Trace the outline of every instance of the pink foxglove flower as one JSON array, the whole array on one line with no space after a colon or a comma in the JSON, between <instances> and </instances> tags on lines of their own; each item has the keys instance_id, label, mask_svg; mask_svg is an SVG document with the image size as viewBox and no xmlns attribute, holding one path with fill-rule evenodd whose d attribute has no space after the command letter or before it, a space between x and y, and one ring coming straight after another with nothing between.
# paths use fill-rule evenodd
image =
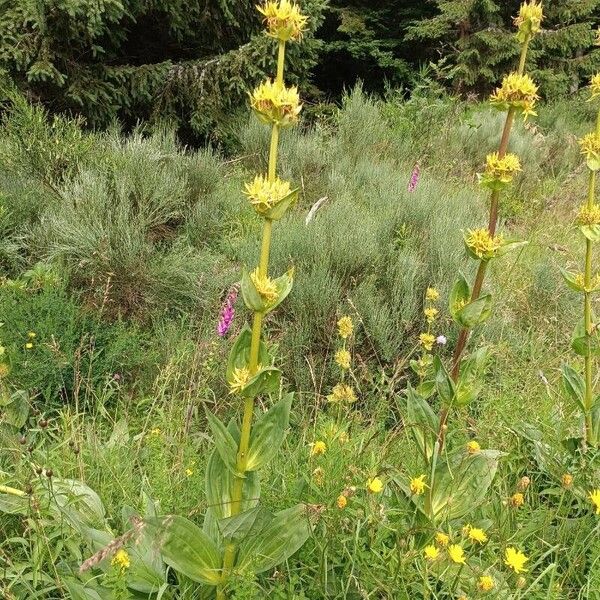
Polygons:
<instances>
[{"instance_id":1,"label":"pink foxglove flower","mask_svg":"<svg viewBox=\"0 0 600 600\"><path fill-rule=\"evenodd\" d=\"M414 167L412 171L410 179L408 185L408 192L410 193L414 192L419 182L420 176L420 167L418 161Z\"/></svg>"},{"instance_id":2,"label":"pink foxglove flower","mask_svg":"<svg viewBox=\"0 0 600 600\"><path fill-rule=\"evenodd\" d=\"M220 337L225 337L227 334L233 322L235 315L235 303L237 299L238 291L236 287L232 288L223 304L221 309L217 326L217 332Z\"/></svg>"}]
</instances>

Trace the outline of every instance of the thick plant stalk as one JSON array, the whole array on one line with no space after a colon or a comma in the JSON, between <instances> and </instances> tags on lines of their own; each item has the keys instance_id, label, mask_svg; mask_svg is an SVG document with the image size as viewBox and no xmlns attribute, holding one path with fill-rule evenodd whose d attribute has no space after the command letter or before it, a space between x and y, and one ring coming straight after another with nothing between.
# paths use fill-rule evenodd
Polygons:
<instances>
[{"instance_id":1,"label":"thick plant stalk","mask_svg":"<svg viewBox=\"0 0 600 600\"><path fill-rule=\"evenodd\" d=\"M584 278L584 323L586 334L590 336L593 334L592 309L592 296L591 292L592 284L592 272L593 242L588 238L586 238L586 244ZM592 418L593 396L593 362L591 354L589 352L584 358L585 388L584 398L585 420L585 432L586 442L590 445L593 441L593 422ZM595 197L596 171L590 169L588 184L587 209L591 211L594 205ZM600 135L600 110L597 115L596 128L596 135Z\"/></svg>"},{"instance_id":2,"label":"thick plant stalk","mask_svg":"<svg viewBox=\"0 0 600 600\"><path fill-rule=\"evenodd\" d=\"M457 383L460 373L460 365L471 331L468 327L463 327L459 334L452 359L451 377ZM516 111L512 106L508 108L500 142L498 149L498 156L501 160L506 155ZM494 236L497 228L500 190L491 191L488 230L490 236ZM481 293L487 269L488 260L481 259L479 263L472 290L470 301L472 302L478 299ZM437 440L438 452L442 451L444 445L447 422L450 406L444 406L441 412ZM522 46L517 74L523 76L527 53L531 36L528 36Z\"/></svg>"},{"instance_id":3,"label":"thick plant stalk","mask_svg":"<svg viewBox=\"0 0 600 600\"><path fill-rule=\"evenodd\" d=\"M234 479L231 503L231 516L237 515L242 511L244 475L246 471L247 457L250 441L254 408L254 397L246 397L244 401L244 405L240 438L237 456L237 470L240 475ZM255 310L253 317L249 369L251 377L257 372L264 314ZM264 218L259 264L259 276L268 276L272 228L273 223L272 219ZM230 543L225 546L222 571L222 578L223 584L217 588L217 600L224 600L226 596L224 587L235 562L237 548L234 543ZM279 124L272 124L268 169L268 180L271 184L276 178L276 171L279 136ZM283 81L285 54L285 41L279 40L276 84L283 85Z\"/></svg>"}]
</instances>

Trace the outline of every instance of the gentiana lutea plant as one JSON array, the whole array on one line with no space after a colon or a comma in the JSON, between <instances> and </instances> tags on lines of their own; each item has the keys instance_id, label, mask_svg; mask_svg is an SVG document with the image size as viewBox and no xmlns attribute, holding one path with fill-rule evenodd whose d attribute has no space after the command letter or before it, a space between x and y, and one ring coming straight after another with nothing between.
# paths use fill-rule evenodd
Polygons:
<instances>
[{"instance_id":1,"label":"gentiana lutea plant","mask_svg":"<svg viewBox=\"0 0 600 600\"><path fill-rule=\"evenodd\" d=\"M600 240L600 206L596 201L596 192L597 174L600 169L600 108L597 113L596 126L594 131L584 136L580 141L581 151L585 158L588 174L587 198L580 207L575 225L585 241L585 255L583 272L575 273L562 269L562 274L568 286L582 295L583 317L577 325L572 338L572 350L584 360L584 373L583 378L578 371L565 363L563 367L563 384L568 394L576 403L584 418L584 437L586 446L598 446L600 442L600 399L594 396L594 360L600 353L597 319L592 310L592 297L600 291L600 276L593 268L594 245ZM592 77L590 101L600 103L600 73Z\"/></svg>"},{"instance_id":2,"label":"gentiana lutea plant","mask_svg":"<svg viewBox=\"0 0 600 600\"><path fill-rule=\"evenodd\" d=\"M257 175L245 188L245 195L263 222L259 264L252 270L243 270L241 281L241 294L246 305L253 314L251 326L245 326L234 343L228 360L226 376L232 394L241 404L241 421L233 419L227 426L214 414L207 412L208 423L216 446L209 458L206 475L206 492L208 507L203 528L178 515L146 520L145 528L157 541L164 561L178 572L201 584L215 588L217 599L225 599L234 574L258 573L270 569L284 561L301 547L311 531L304 504L274 514L259 505L260 487L258 472L277 452L285 438L293 394L285 394L255 422L255 399L260 396L280 395L280 371L275 367L267 344L263 338L263 324L266 316L283 302L292 289L294 275L291 271L272 279L268 273L272 227L297 199L297 191L277 176L277 159L280 131L297 123L301 107L297 88L284 85L286 43L300 40L307 21L296 5L286 0L259 5L269 36L278 42L277 76L260 84L250 96L251 106L260 120L272 129L267 173Z\"/></svg>"},{"instance_id":3,"label":"gentiana lutea plant","mask_svg":"<svg viewBox=\"0 0 600 600\"><path fill-rule=\"evenodd\" d=\"M437 354L435 348L446 344L447 339L435 331L438 314L439 292L434 288L428 288L424 302L424 313L428 326L419 338L420 356L410 362L418 378L418 385L407 389L406 420L422 458L423 473L416 473L407 481L399 477L397 481L403 496L414 504L419 518L435 527L449 521L459 520L469 514L484 498L495 475L501 453L492 449L482 449L476 439L457 447L445 447L449 413L454 408L467 406L477 398L483 386L482 376L487 356L487 348L480 348L465 356L465 351L472 329L487 321L492 311L492 295L483 291L485 276L490 262L527 243L507 239L497 231L501 194L521 169L520 158L508 151L510 133L515 117L520 114L525 118L535 114L535 104L538 97L536 84L524 71L528 47L533 36L541 30L542 5L534 1L522 4L515 20L521 51L517 70L505 76L500 86L489 99L494 108L507 112L498 150L487 156L485 170L479 176L480 185L491 193L488 226L464 232L464 239L467 255L478 263L475 279L471 286L464 275L459 276L449 295L449 313L461 330L448 368ZM427 400L436 393L441 407L437 415Z\"/></svg>"}]
</instances>

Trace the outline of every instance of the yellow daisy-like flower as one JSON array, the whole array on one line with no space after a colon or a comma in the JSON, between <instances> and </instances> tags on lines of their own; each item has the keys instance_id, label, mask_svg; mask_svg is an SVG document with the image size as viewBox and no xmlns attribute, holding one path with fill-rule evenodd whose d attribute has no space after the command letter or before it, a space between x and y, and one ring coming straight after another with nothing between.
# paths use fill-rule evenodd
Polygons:
<instances>
[{"instance_id":1,"label":"yellow daisy-like flower","mask_svg":"<svg viewBox=\"0 0 600 600\"><path fill-rule=\"evenodd\" d=\"M384 485L382 481L377 477L373 478L368 478L366 486L368 491L372 493L379 493L383 491Z\"/></svg>"},{"instance_id":2,"label":"yellow daisy-like flower","mask_svg":"<svg viewBox=\"0 0 600 600\"><path fill-rule=\"evenodd\" d=\"M579 140L579 143L581 148L581 152L585 157L589 168L593 170L598 170L598 164L600 161L600 135L594 132L595 133L589 133Z\"/></svg>"},{"instance_id":3,"label":"yellow daisy-like flower","mask_svg":"<svg viewBox=\"0 0 600 600\"><path fill-rule=\"evenodd\" d=\"M350 316L342 316L337 323L338 328L338 332L341 338L346 339L352 335L354 327L353 322Z\"/></svg>"},{"instance_id":4,"label":"yellow daisy-like flower","mask_svg":"<svg viewBox=\"0 0 600 600\"><path fill-rule=\"evenodd\" d=\"M259 174L251 183L246 183L244 193L248 198L252 205L259 214L264 214L276 205L291 193L290 183L276 178L273 182L269 182L268 178Z\"/></svg>"},{"instance_id":5,"label":"yellow daisy-like flower","mask_svg":"<svg viewBox=\"0 0 600 600\"><path fill-rule=\"evenodd\" d=\"M302 108L298 92L297 87L288 87L270 80L266 80L255 89L250 98L252 108L254 109L260 119L267 124L275 124L281 127L286 127L295 124L298 120L299 114Z\"/></svg>"},{"instance_id":6,"label":"yellow daisy-like flower","mask_svg":"<svg viewBox=\"0 0 600 600\"><path fill-rule=\"evenodd\" d=\"M31 331L29 331L28 334L28 338L33 339L35 338L37 334L35 332Z\"/></svg>"},{"instance_id":7,"label":"yellow daisy-like flower","mask_svg":"<svg viewBox=\"0 0 600 600\"><path fill-rule=\"evenodd\" d=\"M354 389L349 385L341 383L337 383L334 387L331 394L327 398L330 403L334 403L343 402L350 404L356 402L356 395Z\"/></svg>"},{"instance_id":8,"label":"yellow daisy-like flower","mask_svg":"<svg viewBox=\"0 0 600 600\"><path fill-rule=\"evenodd\" d=\"M471 527L467 535L470 540L481 544L486 543L488 539L487 535L483 529L479 528Z\"/></svg>"},{"instance_id":9,"label":"yellow daisy-like flower","mask_svg":"<svg viewBox=\"0 0 600 600\"><path fill-rule=\"evenodd\" d=\"M587 204L581 206L578 214L577 221L576 221L578 225L595 225L600 224L600 205L594 202L591 207L588 207Z\"/></svg>"},{"instance_id":10,"label":"yellow daisy-like flower","mask_svg":"<svg viewBox=\"0 0 600 600\"><path fill-rule=\"evenodd\" d=\"M151 436L158 436L162 435L162 432L160 428L154 428L149 432Z\"/></svg>"},{"instance_id":11,"label":"yellow daisy-like flower","mask_svg":"<svg viewBox=\"0 0 600 600\"><path fill-rule=\"evenodd\" d=\"M426 476L427 475L423 474L410 480L410 489L413 494L418 495L423 494L427 486L425 482Z\"/></svg>"},{"instance_id":12,"label":"yellow daisy-like flower","mask_svg":"<svg viewBox=\"0 0 600 600\"><path fill-rule=\"evenodd\" d=\"M457 544L453 544L448 547L448 554L451 560L455 563L460 564L466 564L466 559L463 548Z\"/></svg>"},{"instance_id":13,"label":"yellow daisy-like flower","mask_svg":"<svg viewBox=\"0 0 600 600\"><path fill-rule=\"evenodd\" d=\"M439 556L439 550L433 545L427 545L424 550L424 554L426 559L432 561L438 558Z\"/></svg>"},{"instance_id":14,"label":"yellow daisy-like flower","mask_svg":"<svg viewBox=\"0 0 600 600\"><path fill-rule=\"evenodd\" d=\"M33 343L29 342L28 341L25 345L25 348L28 349L32 349L33 347Z\"/></svg>"},{"instance_id":15,"label":"yellow daisy-like flower","mask_svg":"<svg viewBox=\"0 0 600 600\"><path fill-rule=\"evenodd\" d=\"M342 510L347 506L348 501L346 496L342 494L343 495L338 496L337 501L336 499L336 504L339 509Z\"/></svg>"},{"instance_id":16,"label":"yellow daisy-like flower","mask_svg":"<svg viewBox=\"0 0 600 600\"><path fill-rule=\"evenodd\" d=\"M187 477L191 477L194 473L193 469L187 468L185 472Z\"/></svg>"},{"instance_id":17,"label":"yellow daisy-like flower","mask_svg":"<svg viewBox=\"0 0 600 600\"><path fill-rule=\"evenodd\" d=\"M525 501L524 496L522 493L518 492L511 496L510 501L511 506L517 508L521 507L524 503Z\"/></svg>"},{"instance_id":18,"label":"yellow daisy-like flower","mask_svg":"<svg viewBox=\"0 0 600 600\"><path fill-rule=\"evenodd\" d=\"M520 8L519 13L514 20L514 25L518 28L520 41L524 41L531 36L541 31L541 22L543 18L543 11L542 2L538 3L534 0L523 3Z\"/></svg>"},{"instance_id":19,"label":"yellow daisy-like flower","mask_svg":"<svg viewBox=\"0 0 600 600\"><path fill-rule=\"evenodd\" d=\"M274 1L267 1L262 5L257 5L257 10L263 15L268 35L282 41L296 40L300 39L307 24L308 18L301 13L299 6L288 0L279 0L278 2Z\"/></svg>"},{"instance_id":20,"label":"yellow daisy-like flower","mask_svg":"<svg viewBox=\"0 0 600 600\"><path fill-rule=\"evenodd\" d=\"M478 582L478 587L481 591L486 592L491 591L495 586L495 582L492 576L484 575L479 577Z\"/></svg>"},{"instance_id":21,"label":"yellow daisy-like flower","mask_svg":"<svg viewBox=\"0 0 600 600\"><path fill-rule=\"evenodd\" d=\"M440 295L438 290L436 288L429 287L426 291L426 300L433 302L434 302L438 300Z\"/></svg>"},{"instance_id":22,"label":"yellow daisy-like flower","mask_svg":"<svg viewBox=\"0 0 600 600\"><path fill-rule=\"evenodd\" d=\"M467 452L470 454L476 454L480 452L481 450L480 444L476 441L472 440L467 443Z\"/></svg>"},{"instance_id":23,"label":"yellow daisy-like flower","mask_svg":"<svg viewBox=\"0 0 600 600\"><path fill-rule=\"evenodd\" d=\"M111 565L120 568L121 570L125 570L129 568L131 564L129 556L127 552L123 549L119 549L113 557L111 561Z\"/></svg>"},{"instance_id":24,"label":"yellow daisy-like flower","mask_svg":"<svg viewBox=\"0 0 600 600\"><path fill-rule=\"evenodd\" d=\"M504 240L502 235L492 236L486 228L477 228L479 229L469 230L465 238L465 242L470 251L479 258L483 260L489 260L495 257L498 251L503 244Z\"/></svg>"},{"instance_id":25,"label":"yellow daisy-like flower","mask_svg":"<svg viewBox=\"0 0 600 600\"><path fill-rule=\"evenodd\" d=\"M504 561L507 566L512 569L515 573L519 574L528 570L524 568L525 564L529 559L525 554L513 547L508 547L505 551L505 559Z\"/></svg>"},{"instance_id":26,"label":"yellow daisy-like flower","mask_svg":"<svg viewBox=\"0 0 600 600\"><path fill-rule=\"evenodd\" d=\"M537 93L538 87L528 74L521 75L515 72L505 76L500 87L496 89L489 99L492 106L500 110L507 110L511 107L523 113L525 119L531 115L535 116L536 114L534 110L535 104L539 97Z\"/></svg>"},{"instance_id":27,"label":"yellow daisy-like flower","mask_svg":"<svg viewBox=\"0 0 600 600\"><path fill-rule=\"evenodd\" d=\"M591 502L595 507L595 510L596 514L600 515L600 489L595 489L589 494L589 498Z\"/></svg>"},{"instance_id":28,"label":"yellow daisy-like flower","mask_svg":"<svg viewBox=\"0 0 600 600\"><path fill-rule=\"evenodd\" d=\"M324 441L318 440L312 444L311 452L311 456L322 455L320 454L325 454L327 447Z\"/></svg>"},{"instance_id":29,"label":"yellow daisy-like flower","mask_svg":"<svg viewBox=\"0 0 600 600\"><path fill-rule=\"evenodd\" d=\"M595 98L600 97L600 73L593 75L590 85L591 91L591 99Z\"/></svg>"},{"instance_id":30,"label":"yellow daisy-like flower","mask_svg":"<svg viewBox=\"0 0 600 600\"><path fill-rule=\"evenodd\" d=\"M420 334L419 339L420 344L426 351L431 351L435 342L435 336L429 333L424 332Z\"/></svg>"},{"instance_id":31,"label":"yellow daisy-like flower","mask_svg":"<svg viewBox=\"0 0 600 600\"><path fill-rule=\"evenodd\" d=\"M336 352L335 357L335 361L340 368L347 370L350 368L351 361L351 357L350 352L344 349L341 349Z\"/></svg>"},{"instance_id":32,"label":"yellow daisy-like flower","mask_svg":"<svg viewBox=\"0 0 600 600\"><path fill-rule=\"evenodd\" d=\"M564 473L561 479L561 483L564 488L569 488L571 487L573 483L573 479L574 479L572 475L568 473Z\"/></svg>"},{"instance_id":33,"label":"yellow daisy-like flower","mask_svg":"<svg viewBox=\"0 0 600 600\"><path fill-rule=\"evenodd\" d=\"M235 368L232 374L231 380L229 382L230 392L231 394L240 393L247 385L251 377L249 369L245 367Z\"/></svg>"},{"instance_id":34,"label":"yellow daisy-like flower","mask_svg":"<svg viewBox=\"0 0 600 600\"><path fill-rule=\"evenodd\" d=\"M484 174L484 180L499 182L503 184L507 184L511 182L515 174L522 170L519 158L516 154L509 153L500 158L498 151L487 155L486 160L486 166Z\"/></svg>"},{"instance_id":35,"label":"yellow daisy-like flower","mask_svg":"<svg viewBox=\"0 0 600 600\"><path fill-rule=\"evenodd\" d=\"M449 535L446 534L442 532L437 532L435 536L435 542L441 546L446 547L449 543L450 539Z\"/></svg>"},{"instance_id":36,"label":"yellow daisy-like flower","mask_svg":"<svg viewBox=\"0 0 600 600\"><path fill-rule=\"evenodd\" d=\"M431 307L427 307L429 308L425 308L424 313L428 323L433 323L435 320L439 312L437 308Z\"/></svg>"},{"instance_id":37,"label":"yellow daisy-like flower","mask_svg":"<svg viewBox=\"0 0 600 600\"><path fill-rule=\"evenodd\" d=\"M271 304L277 300L279 294L275 282L266 275L262 275L258 267L250 274L250 278L260 296L267 304Z\"/></svg>"}]
</instances>

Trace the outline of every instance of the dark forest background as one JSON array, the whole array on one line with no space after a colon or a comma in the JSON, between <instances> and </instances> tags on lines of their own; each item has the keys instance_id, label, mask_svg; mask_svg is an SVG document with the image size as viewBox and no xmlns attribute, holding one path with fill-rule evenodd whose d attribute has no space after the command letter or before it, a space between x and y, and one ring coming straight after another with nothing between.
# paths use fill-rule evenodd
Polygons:
<instances>
[{"instance_id":1,"label":"dark forest background","mask_svg":"<svg viewBox=\"0 0 600 600\"><path fill-rule=\"evenodd\" d=\"M32 100L42 102L50 111L80 114L91 127L104 128L117 119L127 127L142 121L168 120L175 123L186 141L225 141L234 129L236 111L255 82L273 71L271 41L261 33L261 23L253 1L241 0L0 0L0 71ZM310 18L310 29L301 45L290 45L290 80L300 85L309 110L317 111L339 98L342 92L360 80L367 91L381 94L390 89L409 91L427 80L452 93L476 98L488 92L516 57L517 47L510 24L518 9L520 0L305 0L299 2ZM576 92L600 66L600 50L594 46L600 18L600 0L553 0L545 2L544 32L534 40L528 68L533 71L545 99L553 99Z\"/></svg>"}]
</instances>

